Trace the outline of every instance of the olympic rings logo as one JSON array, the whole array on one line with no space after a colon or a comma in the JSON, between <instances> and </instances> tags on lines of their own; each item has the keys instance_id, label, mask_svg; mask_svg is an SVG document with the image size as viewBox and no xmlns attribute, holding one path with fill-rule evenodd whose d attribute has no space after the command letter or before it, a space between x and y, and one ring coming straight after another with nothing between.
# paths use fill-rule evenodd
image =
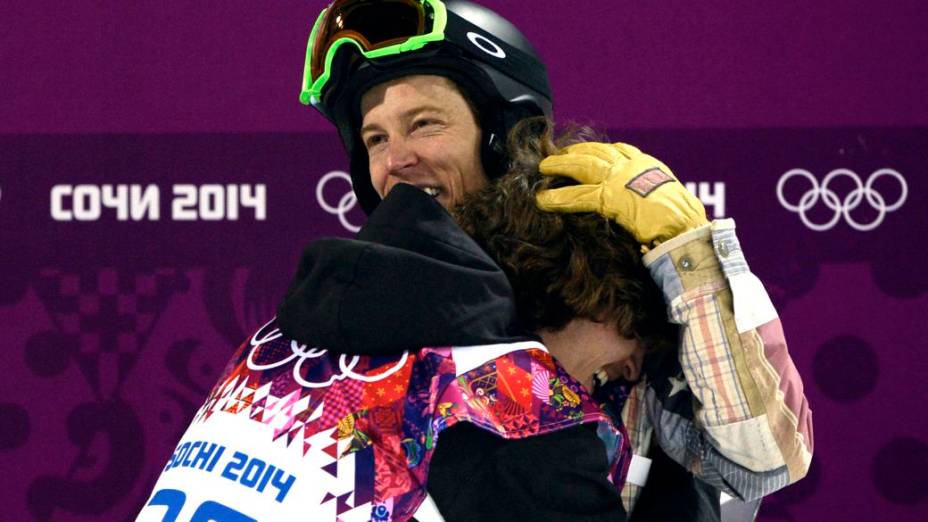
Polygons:
<instances>
[{"instance_id":1,"label":"olympic rings logo","mask_svg":"<svg viewBox=\"0 0 928 522\"><path fill-rule=\"evenodd\" d=\"M849 226L859 231L869 231L878 227L883 221L887 213L899 209L907 199L908 189L906 181L898 171L888 168L877 170L864 183L858 175L849 169L837 169L830 172L820 185L817 179L807 170L796 168L785 173L779 180L776 188L778 200L787 210L798 213L803 223L809 228L815 231L826 231L834 227L843 215ZM874 181L884 176L889 176L897 180L901 188L901 193L897 201L887 204L883 196L873 188ZM783 191L787 182L797 176L807 179L811 184L811 188L801 197L796 205L786 201ZM835 213L826 223L813 223L806 213L811 208L820 200ZM858 223L850 214L866 199L868 204L879 213L871 223ZM835 192L829 189L829 183L841 176L851 179L857 187L841 200Z\"/></svg>"},{"instance_id":2,"label":"olympic rings logo","mask_svg":"<svg viewBox=\"0 0 928 522\"><path fill-rule=\"evenodd\" d=\"M309 348L294 341L290 341L290 354L281 360L265 364L260 364L255 361L255 355L260 347L283 336L278 328L268 328L275 321L276 317L259 329L252 337L249 342L252 348L246 360L249 369L257 371L272 369L285 365L296 360L293 370L293 377L296 382L307 388L322 388L330 386L337 380L352 379L368 383L380 381L399 371L406 363L408 359L408 352L403 352L402 356L396 364L384 371L375 375L368 375L360 374L354 371L361 358L357 355L351 356L350 362L347 354L341 354L338 359L338 366L341 373L332 375L329 379L323 382L314 382L305 380L302 375L302 366L308 360L326 356L327 350L316 348Z\"/></svg>"},{"instance_id":3,"label":"olympic rings logo","mask_svg":"<svg viewBox=\"0 0 928 522\"><path fill-rule=\"evenodd\" d=\"M357 205L357 198L353 190L353 186L349 175L342 171L332 171L322 177L316 187L316 196L318 204L328 213L337 216L340 222L345 229L353 233L357 233L361 227L353 224L349 221L347 215ZM323 193L326 184L334 178L338 178L347 181L350 190L339 199L337 205L332 205L326 201Z\"/></svg>"}]
</instances>

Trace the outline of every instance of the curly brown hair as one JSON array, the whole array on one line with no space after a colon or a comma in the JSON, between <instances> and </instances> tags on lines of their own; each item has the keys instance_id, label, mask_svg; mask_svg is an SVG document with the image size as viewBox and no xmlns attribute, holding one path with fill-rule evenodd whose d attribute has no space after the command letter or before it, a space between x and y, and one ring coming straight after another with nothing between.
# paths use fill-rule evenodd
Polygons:
<instances>
[{"instance_id":1,"label":"curly brown hair","mask_svg":"<svg viewBox=\"0 0 928 522\"><path fill-rule=\"evenodd\" d=\"M568 178L542 176L538 171L540 161L568 144L588 140L592 133L587 129L575 129L564 132L555 142L552 122L544 118L533 118L522 122L513 129L508 141L511 164L509 172L480 191L470 195L454 210L457 221L505 271L513 287L522 325L531 331L560 330L576 317L600 322L613 320L621 337L638 339L647 351L665 349L675 338L675 329L668 324L662 295L643 264L639 245L629 232L613 222L593 213L550 213L538 209L535 203L536 191L573 184Z\"/></svg>"}]
</instances>

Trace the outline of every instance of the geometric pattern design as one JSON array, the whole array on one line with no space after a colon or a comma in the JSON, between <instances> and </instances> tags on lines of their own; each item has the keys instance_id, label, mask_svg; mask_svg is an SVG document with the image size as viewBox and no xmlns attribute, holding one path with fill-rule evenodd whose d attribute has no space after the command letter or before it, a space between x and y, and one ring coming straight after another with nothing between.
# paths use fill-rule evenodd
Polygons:
<instances>
[{"instance_id":1,"label":"geometric pattern design","mask_svg":"<svg viewBox=\"0 0 928 522\"><path fill-rule=\"evenodd\" d=\"M533 349L510 352L458 376L450 348L425 349L404 359L388 360L360 357L345 375L346 363L333 354L323 355L291 345L291 341L275 334L274 321L261 328L262 342L244 342L229 367L194 418L193 424L206 423L216 411L239 415L273 428L272 444L281 441L289 447L298 446L305 458L310 450L321 471L338 480L349 465L354 482L350 490L327 491L322 502L341 516L355 516L355 509L371 505L371 519L408 520L425 497L426 474L438 432L459 422L469 422L506 438L521 438L596 421L612 457L611 478L620 489L630 456L627 434L615 425L618 416L610 416L544 351ZM391 374L382 368L397 368ZM539 376L544 380L539 392ZM320 387L312 383L330 383Z\"/></svg>"}]
</instances>

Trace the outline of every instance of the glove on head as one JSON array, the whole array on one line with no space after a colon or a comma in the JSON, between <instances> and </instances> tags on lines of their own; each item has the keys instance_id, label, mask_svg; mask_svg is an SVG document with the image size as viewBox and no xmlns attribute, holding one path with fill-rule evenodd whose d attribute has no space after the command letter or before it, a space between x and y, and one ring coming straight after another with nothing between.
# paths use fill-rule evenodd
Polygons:
<instances>
[{"instance_id":1,"label":"glove on head","mask_svg":"<svg viewBox=\"0 0 928 522\"><path fill-rule=\"evenodd\" d=\"M567 146L561 153L545 158L538 167L542 175L564 176L574 179L579 185L541 191L537 194L537 204L542 210L556 212L595 212L614 221L627 230L647 249L707 223L705 210L701 202L685 188L666 165L652 156L643 153L635 147L624 143L611 144L588 142Z\"/></svg>"}]
</instances>

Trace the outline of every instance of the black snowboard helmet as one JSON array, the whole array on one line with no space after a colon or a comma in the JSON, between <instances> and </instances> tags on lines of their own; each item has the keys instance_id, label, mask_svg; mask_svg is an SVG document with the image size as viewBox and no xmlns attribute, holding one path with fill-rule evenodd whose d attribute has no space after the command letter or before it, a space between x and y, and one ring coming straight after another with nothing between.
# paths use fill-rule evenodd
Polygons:
<instances>
[{"instance_id":1,"label":"black snowboard helmet","mask_svg":"<svg viewBox=\"0 0 928 522\"><path fill-rule=\"evenodd\" d=\"M370 88L393 79L410 75L438 75L452 80L475 107L482 134L481 159L486 173L490 179L504 174L508 166L505 145L507 133L519 120L532 116L552 116L551 92L546 70L532 46L515 26L491 10L468 1L457 0L336 0L320 14L313 28L308 45L301 102L312 105L336 126L350 158L350 173L355 193L364 211L369 215L381 200L371 184L367 154L359 135L361 97Z\"/></svg>"}]
</instances>

